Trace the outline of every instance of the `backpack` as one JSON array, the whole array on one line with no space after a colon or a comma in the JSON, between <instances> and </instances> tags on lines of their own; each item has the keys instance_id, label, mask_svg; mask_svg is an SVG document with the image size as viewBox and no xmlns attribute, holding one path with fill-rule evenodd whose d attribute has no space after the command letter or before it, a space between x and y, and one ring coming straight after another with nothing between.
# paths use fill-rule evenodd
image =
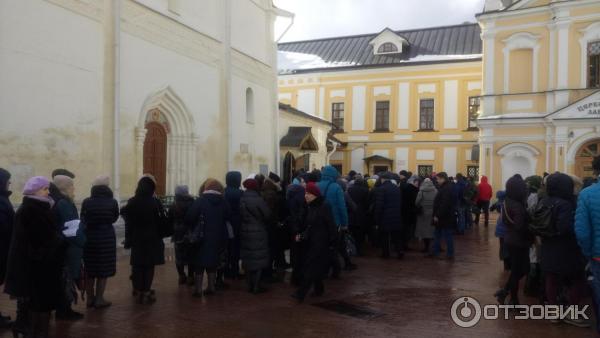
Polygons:
<instances>
[{"instance_id":1,"label":"backpack","mask_svg":"<svg viewBox=\"0 0 600 338\"><path fill-rule=\"evenodd\" d=\"M530 231L535 235L542 237L554 237L558 235L558 232L553 221L554 207L556 207L552 204L545 203L541 200L530 212L531 220L529 226Z\"/></svg>"}]
</instances>

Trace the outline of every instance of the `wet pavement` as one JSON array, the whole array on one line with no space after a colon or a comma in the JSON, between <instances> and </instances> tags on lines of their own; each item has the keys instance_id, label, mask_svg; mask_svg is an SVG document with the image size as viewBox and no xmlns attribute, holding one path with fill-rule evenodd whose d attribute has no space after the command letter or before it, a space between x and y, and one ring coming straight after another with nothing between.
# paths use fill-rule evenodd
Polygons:
<instances>
[{"instance_id":1,"label":"wet pavement","mask_svg":"<svg viewBox=\"0 0 600 338\"><path fill-rule=\"evenodd\" d=\"M154 305L137 305L131 295L128 258L125 253L119 255L118 272L116 277L109 280L106 298L113 302L113 307L101 310L87 310L80 303L76 308L86 314L85 320L77 322L52 322L51 334L56 337L239 337L500 337L594 337L593 329L577 328L564 323L556 324L541 320L481 320L474 328L460 328L452 322L450 311L453 301L462 296L472 296L484 304L494 304L493 292L507 279L497 255L498 245L493 229L481 226L456 239L456 259L452 261L430 259L415 251L408 252L402 261L394 259L381 260L373 250L367 257L355 259L360 269L342 274L342 280L327 280L325 296L318 298L307 298L304 304L298 305L289 297L295 289L287 283L271 285L269 293L257 296L247 293L243 281L230 281L231 289L203 299L192 298L190 289L186 286L178 287L172 248L167 249L168 263L157 270L154 286L158 300ZM14 316L14 304L4 294L0 298L0 309ZM533 304L537 300L522 296L520 301ZM2 336L10 336L9 332L0 332Z\"/></svg>"}]
</instances>

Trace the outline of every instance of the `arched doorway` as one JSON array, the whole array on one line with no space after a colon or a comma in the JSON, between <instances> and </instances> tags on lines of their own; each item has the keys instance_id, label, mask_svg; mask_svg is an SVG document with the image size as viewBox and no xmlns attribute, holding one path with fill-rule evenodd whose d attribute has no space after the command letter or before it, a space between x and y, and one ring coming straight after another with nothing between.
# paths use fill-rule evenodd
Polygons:
<instances>
[{"instance_id":1,"label":"arched doorway","mask_svg":"<svg viewBox=\"0 0 600 338\"><path fill-rule=\"evenodd\" d=\"M166 164L167 152L167 132L163 125L157 122L150 122L146 124L146 130L147 130L143 148L143 172L145 173L152 174L156 180L156 193L161 196L165 195L166 187L166 174L167 168Z\"/></svg>"},{"instance_id":2,"label":"arched doorway","mask_svg":"<svg viewBox=\"0 0 600 338\"><path fill-rule=\"evenodd\" d=\"M596 156L600 155L600 139L596 139L587 143L580 148L577 153L575 160L575 174L579 177L583 179L593 177L592 161Z\"/></svg>"}]
</instances>

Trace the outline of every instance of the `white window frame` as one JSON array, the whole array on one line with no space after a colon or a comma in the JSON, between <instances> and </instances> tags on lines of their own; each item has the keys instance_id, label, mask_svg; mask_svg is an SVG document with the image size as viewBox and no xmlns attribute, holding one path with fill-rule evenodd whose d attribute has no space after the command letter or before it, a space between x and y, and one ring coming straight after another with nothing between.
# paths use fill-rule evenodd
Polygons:
<instances>
[{"instance_id":1,"label":"white window frame","mask_svg":"<svg viewBox=\"0 0 600 338\"><path fill-rule=\"evenodd\" d=\"M595 41L600 40L600 22L596 22L579 31L584 35L579 39L581 51L581 88L587 88L588 82L588 55L587 51L589 43Z\"/></svg>"}]
</instances>

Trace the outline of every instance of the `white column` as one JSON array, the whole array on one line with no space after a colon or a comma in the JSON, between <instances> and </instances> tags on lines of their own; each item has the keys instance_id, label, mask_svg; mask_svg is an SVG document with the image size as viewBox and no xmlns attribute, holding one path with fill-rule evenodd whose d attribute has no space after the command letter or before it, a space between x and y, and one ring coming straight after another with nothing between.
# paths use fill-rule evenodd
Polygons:
<instances>
[{"instance_id":1,"label":"white column","mask_svg":"<svg viewBox=\"0 0 600 338\"><path fill-rule=\"evenodd\" d=\"M145 128L141 128L137 127L135 135L136 139L136 176L137 174L136 181L143 173L143 155L144 143L147 131Z\"/></svg>"},{"instance_id":2,"label":"white column","mask_svg":"<svg viewBox=\"0 0 600 338\"><path fill-rule=\"evenodd\" d=\"M568 82L569 76L568 68L569 70L569 30L572 22L568 19L569 11L563 9L556 12L556 25L558 38L557 49L558 53L557 64L557 89L569 89L569 84ZM555 109L560 109L566 107L569 102L569 91L564 90L556 93L555 98Z\"/></svg>"},{"instance_id":3,"label":"white column","mask_svg":"<svg viewBox=\"0 0 600 338\"><path fill-rule=\"evenodd\" d=\"M495 97L491 96L486 96L484 95L492 95L496 94L494 83L495 79L495 32L493 32L494 23L486 23L486 28L481 35L483 42L484 56L483 61L484 75L484 79L482 92L485 97L482 98L481 106L482 104L481 116L483 117L492 115L496 115L495 108Z\"/></svg>"},{"instance_id":4,"label":"white column","mask_svg":"<svg viewBox=\"0 0 600 338\"><path fill-rule=\"evenodd\" d=\"M398 108L398 129L409 129L410 91L410 87L409 83L399 83Z\"/></svg>"}]
</instances>

